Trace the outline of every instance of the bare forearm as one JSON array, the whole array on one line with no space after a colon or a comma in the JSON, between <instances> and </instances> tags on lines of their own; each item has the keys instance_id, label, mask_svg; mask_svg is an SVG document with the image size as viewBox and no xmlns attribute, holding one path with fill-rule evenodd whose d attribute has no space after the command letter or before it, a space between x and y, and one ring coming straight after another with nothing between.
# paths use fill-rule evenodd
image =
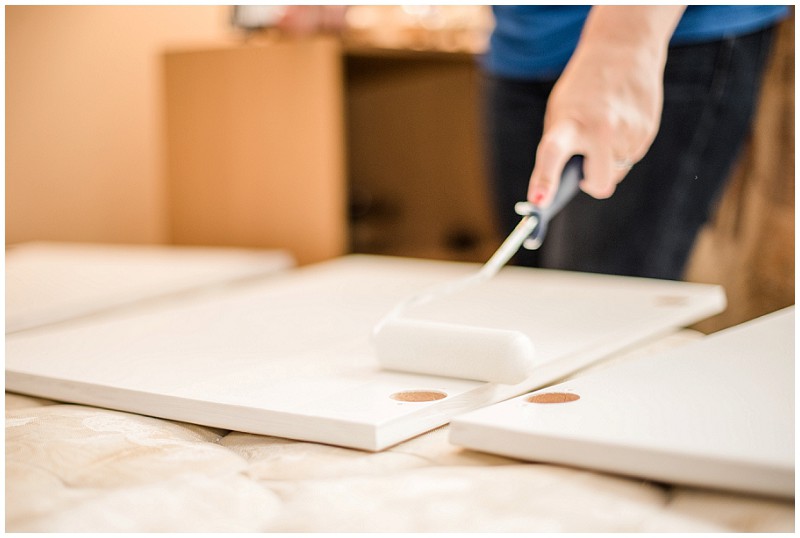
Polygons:
<instances>
[{"instance_id":1,"label":"bare forearm","mask_svg":"<svg viewBox=\"0 0 800 538\"><path fill-rule=\"evenodd\" d=\"M656 55L666 56L667 45L685 9L685 6L594 6L590 11L584 27L578 49L595 46L618 47Z\"/></svg>"}]
</instances>

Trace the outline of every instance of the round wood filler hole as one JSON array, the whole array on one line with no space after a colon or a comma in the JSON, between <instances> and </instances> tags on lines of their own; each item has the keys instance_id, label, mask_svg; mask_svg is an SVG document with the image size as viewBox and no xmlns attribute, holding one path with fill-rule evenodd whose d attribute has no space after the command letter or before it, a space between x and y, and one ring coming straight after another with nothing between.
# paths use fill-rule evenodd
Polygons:
<instances>
[{"instance_id":1,"label":"round wood filler hole","mask_svg":"<svg viewBox=\"0 0 800 538\"><path fill-rule=\"evenodd\" d=\"M389 397L395 400L405 402L425 402L434 401L446 398L447 394L443 392L430 390L412 390L408 391L404 391L395 393Z\"/></svg>"},{"instance_id":2,"label":"round wood filler hole","mask_svg":"<svg viewBox=\"0 0 800 538\"><path fill-rule=\"evenodd\" d=\"M537 394L525 399L529 402L534 403L544 404L565 403L575 401L581 398L579 395L571 393L552 392L548 393Z\"/></svg>"},{"instance_id":3,"label":"round wood filler hole","mask_svg":"<svg viewBox=\"0 0 800 538\"><path fill-rule=\"evenodd\" d=\"M658 296L655 301L657 306L668 307L685 306L688 302L688 298L684 296L673 296L666 295L662 296Z\"/></svg>"}]
</instances>

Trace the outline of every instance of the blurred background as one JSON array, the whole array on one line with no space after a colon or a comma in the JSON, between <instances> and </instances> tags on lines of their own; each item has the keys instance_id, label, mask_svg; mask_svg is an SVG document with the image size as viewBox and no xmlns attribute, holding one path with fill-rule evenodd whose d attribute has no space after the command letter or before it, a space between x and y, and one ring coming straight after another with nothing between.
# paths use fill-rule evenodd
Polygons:
<instances>
[{"instance_id":1,"label":"blurred background","mask_svg":"<svg viewBox=\"0 0 800 538\"><path fill-rule=\"evenodd\" d=\"M301 38L282 35L272 28L282 6L6 6L6 246L35 240L282 248L291 251L302 265L354 252L482 262L499 244L489 203L482 155L477 57L485 48L493 20L487 6L354 6L346 13L344 33ZM717 211L695 249L687 279L723 284L729 294L729 310L698 327L709 332L794 303L794 16L781 25L752 137Z\"/></svg>"}]
</instances>

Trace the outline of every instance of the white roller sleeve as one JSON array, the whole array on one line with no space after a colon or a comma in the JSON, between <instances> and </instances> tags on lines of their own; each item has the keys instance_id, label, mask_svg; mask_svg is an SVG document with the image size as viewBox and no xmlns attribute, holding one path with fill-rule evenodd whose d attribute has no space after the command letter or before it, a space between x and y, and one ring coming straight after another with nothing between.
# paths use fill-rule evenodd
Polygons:
<instances>
[{"instance_id":1,"label":"white roller sleeve","mask_svg":"<svg viewBox=\"0 0 800 538\"><path fill-rule=\"evenodd\" d=\"M534 366L534 347L529 338L519 331L473 327L436 322L401 319L393 319L382 325L373 336L373 343L379 363L386 369L517 385L529 376Z\"/></svg>"},{"instance_id":2,"label":"white roller sleeve","mask_svg":"<svg viewBox=\"0 0 800 538\"><path fill-rule=\"evenodd\" d=\"M533 345L527 336L517 331L483 328L409 319L402 316L409 309L480 284L493 277L515 253L536 227L538 220L537 216L523 216L520 222L492 256L478 272L461 279L432 287L400 303L377 324L373 333L373 343L378 361L384 369L510 384L517 384L530 375L533 365L534 352Z\"/></svg>"}]
</instances>

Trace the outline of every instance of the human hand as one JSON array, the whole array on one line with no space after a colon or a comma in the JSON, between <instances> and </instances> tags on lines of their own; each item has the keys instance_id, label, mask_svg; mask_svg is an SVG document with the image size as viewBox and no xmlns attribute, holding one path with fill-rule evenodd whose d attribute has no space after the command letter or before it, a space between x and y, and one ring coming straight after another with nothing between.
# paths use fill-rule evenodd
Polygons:
<instances>
[{"instance_id":1,"label":"human hand","mask_svg":"<svg viewBox=\"0 0 800 538\"><path fill-rule=\"evenodd\" d=\"M683 9L678 6L615 7L601 6L592 8L577 49L552 91L547 105L543 135L536 153L536 162L529 185L528 200L538 206L548 206L554 197L563 168L573 154L584 155L584 179L580 188L595 198L609 198L633 164L645 155L658 131L663 99L663 72L668 41Z\"/></svg>"}]
</instances>

